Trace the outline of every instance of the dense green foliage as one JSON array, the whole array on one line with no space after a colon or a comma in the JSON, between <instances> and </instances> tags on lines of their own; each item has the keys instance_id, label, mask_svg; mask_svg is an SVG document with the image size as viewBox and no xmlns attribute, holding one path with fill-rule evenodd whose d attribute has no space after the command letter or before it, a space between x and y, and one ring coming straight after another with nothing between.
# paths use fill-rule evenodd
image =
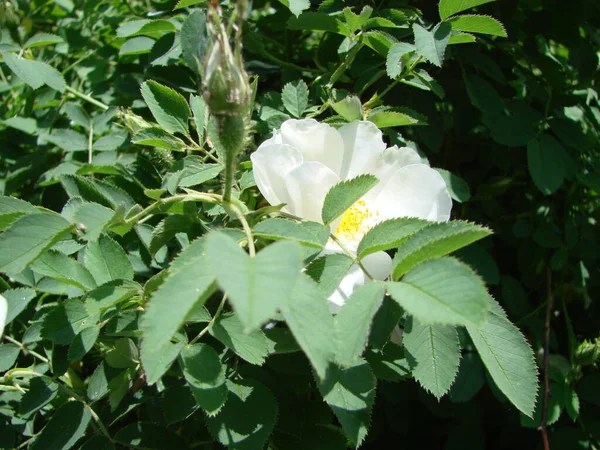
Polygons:
<instances>
[{"instance_id":1,"label":"dense green foliage","mask_svg":"<svg viewBox=\"0 0 600 450\"><path fill-rule=\"evenodd\" d=\"M0 348L0 448L69 449L145 448L326 449L399 447L459 449L544 448L542 434L547 435L552 449L600 449L600 336L598 234L600 179L600 102L599 97L600 7L595 0L554 1L528 0L356 1L256 0L249 12L223 1L225 31L204 1L8 0L0 4L0 291L9 307ZM337 126L360 119L376 123L390 145L413 147L444 178L454 202L451 222L432 223L413 218L390 219L370 229L354 253L322 254L336 220L379 181L372 175L360 175L330 189L320 212L321 223L298 220L265 201L256 187L249 155L287 119L308 117ZM367 283L355 291L336 315L329 312L327 300L351 266L382 250L394 257L388 281ZM220 66L204 61L218 50Z\"/></svg>"}]
</instances>

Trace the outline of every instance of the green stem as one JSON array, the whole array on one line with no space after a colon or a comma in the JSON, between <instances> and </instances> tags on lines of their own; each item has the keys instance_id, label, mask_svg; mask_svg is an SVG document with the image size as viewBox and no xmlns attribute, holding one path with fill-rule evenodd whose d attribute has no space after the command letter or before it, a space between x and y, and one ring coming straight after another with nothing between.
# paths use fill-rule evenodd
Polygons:
<instances>
[{"instance_id":1,"label":"green stem","mask_svg":"<svg viewBox=\"0 0 600 450\"><path fill-rule=\"evenodd\" d=\"M179 194L174 196L159 200L146 208L137 214L125 220L125 223L134 225L146 216L150 215L153 211L161 206L178 201L196 201L215 204L222 201L221 197L217 194L199 193L195 193L191 194Z\"/></svg>"},{"instance_id":2,"label":"green stem","mask_svg":"<svg viewBox=\"0 0 600 450\"><path fill-rule=\"evenodd\" d=\"M109 109L109 106L97 100L86 94L84 94L74 89L69 86L66 86L65 89L69 92L78 97L105 110L105 111Z\"/></svg>"},{"instance_id":3,"label":"green stem","mask_svg":"<svg viewBox=\"0 0 600 450\"><path fill-rule=\"evenodd\" d=\"M248 244L249 253L251 257L254 257L256 253L255 248L252 232L250 227L244 215L236 205L230 204L232 208L235 215L241 223L247 238Z\"/></svg>"},{"instance_id":4,"label":"green stem","mask_svg":"<svg viewBox=\"0 0 600 450\"><path fill-rule=\"evenodd\" d=\"M362 41L362 37L359 36L359 40L351 50L347 54L342 64L335 70L330 79L328 83L328 87L332 87L334 84L344 73L351 65L356 56L360 50L364 45Z\"/></svg>"},{"instance_id":5,"label":"green stem","mask_svg":"<svg viewBox=\"0 0 600 450\"><path fill-rule=\"evenodd\" d=\"M48 363L49 361L47 358L34 351L29 349L22 343L18 341L7 335L4 335L3 338L12 343L18 346L23 353L28 353L45 363Z\"/></svg>"},{"instance_id":6,"label":"green stem","mask_svg":"<svg viewBox=\"0 0 600 450\"><path fill-rule=\"evenodd\" d=\"M90 120L90 128L88 136L88 164L92 165L93 157L93 124Z\"/></svg>"},{"instance_id":7,"label":"green stem","mask_svg":"<svg viewBox=\"0 0 600 450\"><path fill-rule=\"evenodd\" d=\"M231 199L232 188L233 184L236 166L235 162L236 156L228 152L227 156L227 160L225 166L225 172L224 187L223 202L229 203Z\"/></svg>"},{"instance_id":8,"label":"green stem","mask_svg":"<svg viewBox=\"0 0 600 450\"><path fill-rule=\"evenodd\" d=\"M222 311L227 298L227 294L225 294L222 299L214 315L210 321L205 328L201 330L199 334L192 339L189 343L188 346L195 344L198 340L208 332Z\"/></svg>"}]
</instances>

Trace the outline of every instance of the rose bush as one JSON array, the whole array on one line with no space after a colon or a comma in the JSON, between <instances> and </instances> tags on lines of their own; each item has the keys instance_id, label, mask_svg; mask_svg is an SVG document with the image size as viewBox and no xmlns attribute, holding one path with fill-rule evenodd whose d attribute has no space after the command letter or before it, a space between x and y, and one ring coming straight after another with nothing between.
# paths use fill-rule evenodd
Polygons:
<instances>
[{"instance_id":1,"label":"rose bush","mask_svg":"<svg viewBox=\"0 0 600 450\"><path fill-rule=\"evenodd\" d=\"M343 247L355 253L361 239L373 226L387 219L406 217L413 217L434 221L449 221L452 201L445 183L439 173L424 163L416 151L408 147L386 146L380 130L370 121L353 121L337 129L327 124L311 119L292 119L284 122L271 138L262 143L251 156L257 187L271 205L285 204L283 211L306 220L321 222L321 212L326 194L336 184L363 174L374 174L380 182L332 224L332 231ZM354 290L371 278L384 280L389 276L392 265L391 257L381 250L363 259L361 267L355 264L342 280L339 286L329 299L334 305L341 306ZM329 253L343 251L337 243L330 239L325 251Z\"/></svg>"}]
</instances>

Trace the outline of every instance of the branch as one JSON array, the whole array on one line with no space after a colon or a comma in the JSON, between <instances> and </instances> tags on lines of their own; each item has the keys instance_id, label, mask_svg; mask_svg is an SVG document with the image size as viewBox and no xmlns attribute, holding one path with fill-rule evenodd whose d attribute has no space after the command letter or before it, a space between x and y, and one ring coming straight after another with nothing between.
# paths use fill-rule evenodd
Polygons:
<instances>
[{"instance_id":1,"label":"branch","mask_svg":"<svg viewBox=\"0 0 600 450\"><path fill-rule=\"evenodd\" d=\"M541 417L540 432L541 430L543 440L544 450L550 450L547 427L547 419L549 399L551 395L549 381L549 354L550 332L550 325L553 307L553 299L552 292L551 267L546 267L546 284L547 290L545 328L545 337L543 362L544 380L543 403Z\"/></svg>"}]
</instances>

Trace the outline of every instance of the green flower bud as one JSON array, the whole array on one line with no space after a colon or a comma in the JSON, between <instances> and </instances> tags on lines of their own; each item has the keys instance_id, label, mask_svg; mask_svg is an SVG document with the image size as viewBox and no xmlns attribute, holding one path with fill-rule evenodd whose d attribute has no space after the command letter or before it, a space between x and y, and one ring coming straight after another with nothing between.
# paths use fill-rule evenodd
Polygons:
<instances>
[{"instance_id":1,"label":"green flower bud","mask_svg":"<svg viewBox=\"0 0 600 450\"><path fill-rule=\"evenodd\" d=\"M251 89L248 76L243 66L241 55L241 38L237 34L235 41L235 54L230 45L226 30L220 19L220 7L211 5L208 17L208 29L212 42L205 61L204 76L204 98L213 115L240 115L246 113L251 99Z\"/></svg>"},{"instance_id":2,"label":"green flower bud","mask_svg":"<svg viewBox=\"0 0 600 450\"><path fill-rule=\"evenodd\" d=\"M591 342L586 340L580 343L577 348L575 352L575 360L577 364L582 365L594 365L600 356L600 339L595 339L597 340Z\"/></svg>"},{"instance_id":3,"label":"green flower bud","mask_svg":"<svg viewBox=\"0 0 600 450\"><path fill-rule=\"evenodd\" d=\"M143 129L148 128L153 126L140 116L132 112L130 108L125 109L120 109L118 112L118 116L130 133L131 135L135 135Z\"/></svg>"}]
</instances>

